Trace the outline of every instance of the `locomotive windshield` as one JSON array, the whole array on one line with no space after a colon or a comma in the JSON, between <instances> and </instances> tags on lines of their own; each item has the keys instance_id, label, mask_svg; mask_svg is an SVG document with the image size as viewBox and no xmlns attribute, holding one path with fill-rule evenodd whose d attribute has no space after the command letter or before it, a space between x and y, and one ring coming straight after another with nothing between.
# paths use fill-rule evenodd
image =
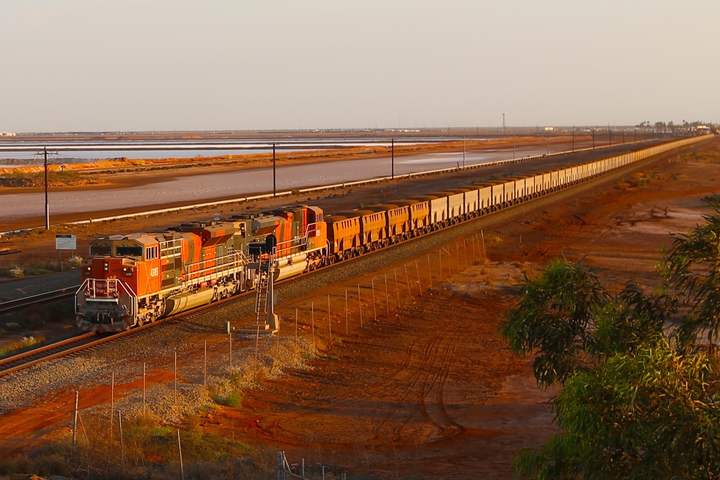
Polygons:
<instances>
[{"instance_id":1,"label":"locomotive windshield","mask_svg":"<svg viewBox=\"0 0 720 480\"><path fill-rule=\"evenodd\" d=\"M90 248L90 256L107 256L111 255L111 245L107 244L93 244Z\"/></svg>"},{"instance_id":2,"label":"locomotive windshield","mask_svg":"<svg viewBox=\"0 0 720 480\"><path fill-rule=\"evenodd\" d=\"M143 251L142 246L122 246L118 245L116 248L116 256L133 257L142 257Z\"/></svg>"}]
</instances>

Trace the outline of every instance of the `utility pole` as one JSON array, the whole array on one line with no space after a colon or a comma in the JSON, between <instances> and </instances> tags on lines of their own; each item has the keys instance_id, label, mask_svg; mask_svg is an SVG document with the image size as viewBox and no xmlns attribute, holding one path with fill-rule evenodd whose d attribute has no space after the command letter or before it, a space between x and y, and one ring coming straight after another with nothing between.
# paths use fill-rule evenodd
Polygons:
<instances>
[{"instance_id":1,"label":"utility pole","mask_svg":"<svg viewBox=\"0 0 720 480\"><path fill-rule=\"evenodd\" d=\"M612 132L609 124L608 126L608 134L609 140L608 138L608 143L611 147L612 143Z\"/></svg>"},{"instance_id":2,"label":"utility pole","mask_svg":"<svg viewBox=\"0 0 720 480\"><path fill-rule=\"evenodd\" d=\"M593 128L592 131L592 148L594 151L595 147L595 128Z\"/></svg>"},{"instance_id":3,"label":"utility pole","mask_svg":"<svg viewBox=\"0 0 720 480\"><path fill-rule=\"evenodd\" d=\"M572 145L571 151L574 152L575 146L575 128L573 125L572 130L572 141L571 145Z\"/></svg>"},{"instance_id":4,"label":"utility pole","mask_svg":"<svg viewBox=\"0 0 720 480\"><path fill-rule=\"evenodd\" d=\"M273 197L277 196L276 195L276 145L277 144L273 143L272 148L272 161L273 183Z\"/></svg>"},{"instance_id":5,"label":"utility pole","mask_svg":"<svg viewBox=\"0 0 720 480\"><path fill-rule=\"evenodd\" d=\"M58 153L54 152L48 152L46 145L42 150L44 169L44 191L45 213L45 230L49 230L50 226L49 199L49 174L48 155L54 155Z\"/></svg>"},{"instance_id":6,"label":"utility pole","mask_svg":"<svg viewBox=\"0 0 720 480\"><path fill-rule=\"evenodd\" d=\"M502 132L503 136L506 136L506 125L505 118L505 114L503 111L502 116Z\"/></svg>"},{"instance_id":7,"label":"utility pole","mask_svg":"<svg viewBox=\"0 0 720 480\"><path fill-rule=\"evenodd\" d=\"M49 206L48 185L48 156L47 147L44 147L43 151L44 157L44 188L45 210L45 230L49 230L50 226Z\"/></svg>"},{"instance_id":8,"label":"utility pole","mask_svg":"<svg viewBox=\"0 0 720 480\"><path fill-rule=\"evenodd\" d=\"M394 179L395 172L394 163L394 139L395 138L391 139L391 179Z\"/></svg>"}]
</instances>

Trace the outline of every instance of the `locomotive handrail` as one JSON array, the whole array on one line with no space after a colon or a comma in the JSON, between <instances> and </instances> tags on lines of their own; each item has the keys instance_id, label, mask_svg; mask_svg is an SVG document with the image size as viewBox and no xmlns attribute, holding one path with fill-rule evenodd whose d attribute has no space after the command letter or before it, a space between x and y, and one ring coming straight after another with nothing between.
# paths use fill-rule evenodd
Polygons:
<instances>
[{"instance_id":1,"label":"locomotive handrail","mask_svg":"<svg viewBox=\"0 0 720 480\"><path fill-rule=\"evenodd\" d=\"M131 302L131 315L135 315L137 311L137 296L130 286L121 280L116 278L111 278L107 279L101 278L86 278L75 293L75 313L78 313L78 297L82 296L85 300L112 299L119 301L121 297L118 291L118 285L126 296L130 298ZM115 295L106 295L98 296L97 284L105 283L107 286L105 290L107 293L114 289ZM110 288L111 283L115 289ZM92 284L92 289L89 288Z\"/></svg>"},{"instance_id":2,"label":"locomotive handrail","mask_svg":"<svg viewBox=\"0 0 720 480\"><path fill-rule=\"evenodd\" d=\"M212 259L202 260L185 266L183 275L181 277L181 281L186 281L188 277L199 276L208 271L212 271L215 273L223 273L233 267L243 266L248 263L246 258L243 252L236 250L221 257L216 257ZM196 266L200 266L200 268L196 270L190 270ZM213 265L204 266L212 261ZM229 266L231 268L222 268ZM218 271L218 269L222 269L222 271ZM231 261L224 261L228 259Z\"/></svg>"}]
</instances>

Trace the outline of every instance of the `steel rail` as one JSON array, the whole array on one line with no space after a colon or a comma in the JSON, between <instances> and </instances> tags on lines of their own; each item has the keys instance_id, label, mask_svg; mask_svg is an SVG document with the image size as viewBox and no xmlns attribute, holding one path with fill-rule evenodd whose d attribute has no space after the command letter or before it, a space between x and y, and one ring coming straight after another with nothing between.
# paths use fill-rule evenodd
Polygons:
<instances>
[{"instance_id":1,"label":"steel rail","mask_svg":"<svg viewBox=\"0 0 720 480\"><path fill-rule=\"evenodd\" d=\"M46 303L55 300L60 299L74 295L80 285L74 285L59 289L29 296L11 300L0 303L0 314L6 313L37 304Z\"/></svg>"}]
</instances>

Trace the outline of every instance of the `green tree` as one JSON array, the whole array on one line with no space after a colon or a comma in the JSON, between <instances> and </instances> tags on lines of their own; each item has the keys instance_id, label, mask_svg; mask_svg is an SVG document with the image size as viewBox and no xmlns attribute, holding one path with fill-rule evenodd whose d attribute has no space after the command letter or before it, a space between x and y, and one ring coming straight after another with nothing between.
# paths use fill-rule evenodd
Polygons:
<instances>
[{"instance_id":1,"label":"green tree","mask_svg":"<svg viewBox=\"0 0 720 480\"><path fill-rule=\"evenodd\" d=\"M665 338L643 346L632 353L616 353L595 369L579 372L569 378L555 402L558 423L563 431L538 451L525 450L516 458L515 471L523 477L541 479L606 479L610 478L653 479L671 478L694 479L720 479L720 394L717 381L717 367L703 351L680 355Z\"/></svg>"},{"instance_id":2,"label":"green tree","mask_svg":"<svg viewBox=\"0 0 720 480\"><path fill-rule=\"evenodd\" d=\"M664 262L664 273L668 286L680 296L681 300L689 309L689 313L685 319L681 331L684 339L689 342L693 342L696 336L704 330L711 344L717 340L720 332L720 196L714 195L705 199L713 211L704 216L705 224L698 226L688 234L675 236L672 247Z\"/></svg>"},{"instance_id":3,"label":"green tree","mask_svg":"<svg viewBox=\"0 0 720 480\"><path fill-rule=\"evenodd\" d=\"M503 328L503 332L515 352L537 352L533 365L536 378L541 385L549 385L558 381L562 382L578 368L583 368L587 362L586 352L590 339L588 333L593 311L605 301L605 293L596 278L581 267L562 261L555 261L550 264L537 280L526 280L519 306L512 310Z\"/></svg>"},{"instance_id":4,"label":"green tree","mask_svg":"<svg viewBox=\"0 0 720 480\"><path fill-rule=\"evenodd\" d=\"M563 382L576 371L590 368L609 355L634 349L644 341L658 337L662 331L662 325L671 310L671 304L666 297L646 297L638 286L630 284L617 295L612 296L602 288L596 276L582 266L564 261L556 260L549 265L536 280L526 279L519 304L510 311L507 319L502 328L503 335L508 339L512 349L519 353L535 353L533 365L535 376L540 385L546 386L556 382Z\"/></svg>"},{"instance_id":5,"label":"green tree","mask_svg":"<svg viewBox=\"0 0 720 480\"><path fill-rule=\"evenodd\" d=\"M665 294L646 295L639 286L630 284L613 296L603 289L597 278L583 267L565 262L554 262L535 280L527 280L518 304L508 315L503 331L515 351L535 354L535 375L540 385L561 381L563 388L553 404L562 433L550 439L540 450L523 452L516 458L516 472L523 477L539 479L598 479L613 478L654 479L663 478L720 479L720 381L718 359L712 347L720 329L720 196L707 198L712 210L705 223L686 235L676 236L664 263ZM695 342L700 332L706 332L712 348L707 349ZM679 323L678 334L662 329L672 320Z\"/></svg>"}]
</instances>

